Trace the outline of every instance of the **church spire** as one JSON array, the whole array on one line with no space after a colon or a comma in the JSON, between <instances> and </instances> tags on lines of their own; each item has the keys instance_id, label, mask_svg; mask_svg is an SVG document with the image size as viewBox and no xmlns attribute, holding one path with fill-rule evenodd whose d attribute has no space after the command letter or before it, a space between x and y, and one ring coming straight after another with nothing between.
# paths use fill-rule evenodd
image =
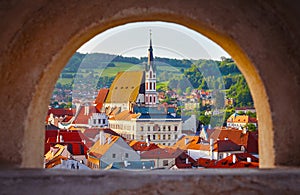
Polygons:
<instances>
[{"instance_id":1,"label":"church spire","mask_svg":"<svg viewBox=\"0 0 300 195\"><path fill-rule=\"evenodd\" d=\"M153 64L154 66L153 61L154 61L153 59L153 55L152 40L152 32L150 28L150 45L148 51L148 59L147 70L149 70L152 65L152 68L154 70Z\"/></svg>"}]
</instances>

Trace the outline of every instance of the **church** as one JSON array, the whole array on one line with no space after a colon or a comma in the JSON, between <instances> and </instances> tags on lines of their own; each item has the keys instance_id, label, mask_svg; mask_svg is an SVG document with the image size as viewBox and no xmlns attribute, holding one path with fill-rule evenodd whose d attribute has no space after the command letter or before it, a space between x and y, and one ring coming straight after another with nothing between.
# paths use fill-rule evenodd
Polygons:
<instances>
[{"instance_id":1,"label":"church","mask_svg":"<svg viewBox=\"0 0 300 195\"><path fill-rule=\"evenodd\" d=\"M176 108L166 105L159 104L158 98L158 94L156 90L157 73L157 69L155 64L153 55L152 38L150 32L150 43L148 51L148 60L143 71L131 71L119 72L116 76L111 86L103 103L103 108L108 116L109 127L113 130L129 140L148 141L163 145L173 145L182 133L182 118L176 114Z\"/></svg>"}]
</instances>

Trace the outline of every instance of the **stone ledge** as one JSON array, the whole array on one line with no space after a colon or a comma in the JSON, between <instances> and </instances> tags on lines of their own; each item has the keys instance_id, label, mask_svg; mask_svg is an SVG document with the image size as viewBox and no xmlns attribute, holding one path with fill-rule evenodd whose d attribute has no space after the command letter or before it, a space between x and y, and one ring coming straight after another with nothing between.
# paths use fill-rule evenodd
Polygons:
<instances>
[{"instance_id":1,"label":"stone ledge","mask_svg":"<svg viewBox=\"0 0 300 195\"><path fill-rule=\"evenodd\" d=\"M140 171L81 171L63 170L29 169L4 170L0 171L0 194L101 194L222 194L285 194L300 194L300 168L291 168L287 169L283 168L281 169L215 169L168 171L164 170Z\"/></svg>"}]
</instances>

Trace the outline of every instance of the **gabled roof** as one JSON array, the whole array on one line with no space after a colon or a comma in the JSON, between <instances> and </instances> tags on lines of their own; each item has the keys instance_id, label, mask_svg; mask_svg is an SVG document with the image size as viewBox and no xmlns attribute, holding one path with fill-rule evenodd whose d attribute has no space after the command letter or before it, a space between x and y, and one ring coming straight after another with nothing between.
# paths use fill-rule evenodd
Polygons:
<instances>
[{"instance_id":1,"label":"gabled roof","mask_svg":"<svg viewBox=\"0 0 300 195\"><path fill-rule=\"evenodd\" d=\"M67 109L63 108L51 108L49 109L48 110L48 115L52 114L51 113L55 116L60 117L60 116L64 117L65 115L69 116L73 116L75 114L75 110L70 108Z\"/></svg>"},{"instance_id":2,"label":"gabled roof","mask_svg":"<svg viewBox=\"0 0 300 195\"><path fill-rule=\"evenodd\" d=\"M139 118L140 114L134 114L127 110L125 110L115 115L114 117L110 118L110 120L130 120L134 119Z\"/></svg>"},{"instance_id":3,"label":"gabled roof","mask_svg":"<svg viewBox=\"0 0 300 195\"><path fill-rule=\"evenodd\" d=\"M258 168L259 165L258 160L258 159L252 155L248 153L239 153L235 154L232 154L229 156L216 162L215 165L212 165L207 168ZM251 158L251 162L247 162L247 158ZM235 164L233 161L234 155L235 157Z\"/></svg>"},{"instance_id":4,"label":"gabled roof","mask_svg":"<svg viewBox=\"0 0 300 195\"><path fill-rule=\"evenodd\" d=\"M106 98L109 91L109 89L105 88L101 88L103 89L100 89L96 98L95 103L96 104L102 104L104 103Z\"/></svg>"},{"instance_id":5,"label":"gabled roof","mask_svg":"<svg viewBox=\"0 0 300 195\"><path fill-rule=\"evenodd\" d=\"M143 81L143 76L144 72L142 71L128 71L124 72L119 72L116 76L110 88L105 102L108 103L120 103L135 102L139 93L140 87Z\"/></svg>"},{"instance_id":6,"label":"gabled roof","mask_svg":"<svg viewBox=\"0 0 300 195\"><path fill-rule=\"evenodd\" d=\"M198 136L183 136L171 147L174 148L179 148L183 150L184 150L188 149L190 145L194 145L198 143L199 143L200 139L200 137Z\"/></svg>"},{"instance_id":7,"label":"gabled roof","mask_svg":"<svg viewBox=\"0 0 300 195\"><path fill-rule=\"evenodd\" d=\"M73 124L86 124L87 126L89 118L91 117L93 113L98 113L98 111L97 111L95 106L87 106L88 110L88 113L86 113L86 107L82 105L81 105L79 109L80 109L78 114L74 121L73 120Z\"/></svg>"},{"instance_id":8,"label":"gabled roof","mask_svg":"<svg viewBox=\"0 0 300 195\"><path fill-rule=\"evenodd\" d=\"M125 161L127 162L121 161L123 162L114 162L106 168L106 170L109 169L151 169L155 167L155 162L153 161Z\"/></svg>"},{"instance_id":9,"label":"gabled roof","mask_svg":"<svg viewBox=\"0 0 300 195\"><path fill-rule=\"evenodd\" d=\"M138 141L134 141L136 140L132 141L129 143L129 147L130 146L136 151L147 151L159 148L156 144L152 143L148 143L150 144L148 146L146 142Z\"/></svg>"},{"instance_id":10,"label":"gabled roof","mask_svg":"<svg viewBox=\"0 0 300 195\"><path fill-rule=\"evenodd\" d=\"M105 134L105 142L104 144L100 144L100 139L90 148L89 153L90 155L95 157L97 158L101 158L110 148L118 139L122 139L118 136L115 136L107 134ZM110 138L110 142L109 140Z\"/></svg>"},{"instance_id":11,"label":"gabled roof","mask_svg":"<svg viewBox=\"0 0 300 195\"><path fill-rule=\"evenodd\" d=\"M241 146L236 144L230 140L219 140L215 143L214 147L214 151L222 152L235 151L239 151L241 150Z\"/></svg>"},{"instance_id":12,"label":"gabled roof","mask_svg":"<svg viewBox=\"0 0 300 195\"><path fill-rule=\"evenodd\" d=\"M236 123L257 123L257 119L256 118L252 118L247 115L238 115L235 113L231 115L227 120L227 122Z\"/></svg>"},{"instance_id":13,"label":"gabled roof","mask_svg":"<svg viewBox=\"0 0 300 195\"><path fill-rule=\"evenodd\" d=\"M157 148L157 149L146 151L141 154L141 159L154 159L161 158L159 159L166 158L176 158L184 152L183 150L177 149L167 148L161 149L163 148Z\"/></svg>"}]
</instances>

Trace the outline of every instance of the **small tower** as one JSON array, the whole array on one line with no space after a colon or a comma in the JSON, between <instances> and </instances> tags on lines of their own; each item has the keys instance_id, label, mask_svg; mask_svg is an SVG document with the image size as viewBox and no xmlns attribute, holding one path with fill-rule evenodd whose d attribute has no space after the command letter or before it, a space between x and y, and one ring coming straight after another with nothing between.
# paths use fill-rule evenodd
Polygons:
<instances>
[{"instance_id":1,"label":"small tower","mask_svg":"<svg viewBox=\"0 0 300 195\"><path fill-rule=\"evenodd\" d=\"M156 83L156 68L154 62L153 54L152 41L152 33L150 29L150 45L148 51L148 61L145 67L145 104L150 106L154 106L157 104L158 98L157 100Z\"/></svg>"}]
</instances>

